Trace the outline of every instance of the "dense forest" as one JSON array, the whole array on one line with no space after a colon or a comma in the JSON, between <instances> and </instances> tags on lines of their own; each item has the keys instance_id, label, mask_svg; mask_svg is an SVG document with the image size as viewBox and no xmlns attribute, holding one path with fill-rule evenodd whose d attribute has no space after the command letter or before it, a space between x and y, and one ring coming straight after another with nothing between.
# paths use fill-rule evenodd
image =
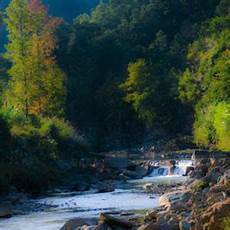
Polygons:
<instances>
[{"instance_id":1,"label":"dense forest","mask_svg":"<svg viewBox=\"0 0 230 230\"><path fill-rule=\"evenodd\" d=\"M165 138L169 140L184 137L184 144L229 151L230 147L230 55L229 51L230 31L229 0L135 0L85 1L44 1L44 5L38 0L11 0L9 6L2 11L1 22L7 28L8 40L5 45L5 49L0 58L0 91L1 95L0 130L0 191L7 190L11 184L22 190L37 192L54 184L61 179L65 167L73 169L76 161L90 151L101 151L118 148L131 148L144 143L149 138L156 142ZM50 14L60 17L51 17Z\"/></svg>"}]
</instances>

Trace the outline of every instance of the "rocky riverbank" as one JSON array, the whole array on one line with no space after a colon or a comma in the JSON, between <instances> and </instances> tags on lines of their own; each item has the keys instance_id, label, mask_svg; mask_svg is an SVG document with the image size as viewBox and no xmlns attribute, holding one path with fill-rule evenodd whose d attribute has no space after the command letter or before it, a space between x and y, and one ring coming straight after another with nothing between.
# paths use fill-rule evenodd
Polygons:
<instances>
[{"instance_id":1,"label":"rocky riverbank","mask_svg":"<svg viewBox=\"0 0 230 230\"><path fill-rule=\"evenodd\" d=\"M139 215L131 213L124 215L121 213L110 214L106 213L102 214L96 222L83 221L83 223L77 219L67 222L62 228L62 230L124 230L128 229L147 230L229 230L230 204L230 158L205 158L199 157L198 159L194 159L194 166L189 166L186 173L191 177L184 184L183 182L173 186L148 184L146 187L147 191L153 194L163 194L160 199L160 207L150 210L144 215Z\"/></svg>"}]
</instances>

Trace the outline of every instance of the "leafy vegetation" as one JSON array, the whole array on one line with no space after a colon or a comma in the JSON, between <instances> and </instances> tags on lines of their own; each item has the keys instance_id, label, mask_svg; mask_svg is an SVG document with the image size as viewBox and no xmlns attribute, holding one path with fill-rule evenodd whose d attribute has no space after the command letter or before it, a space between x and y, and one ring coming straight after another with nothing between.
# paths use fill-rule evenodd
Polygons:
<instances>
[{"instance_id":1,"label":"leafy vegetation","mask_svg":"<svg viewBox=\"0 0 230 230\"><path fill-rule=\"evenodd\" d=\"M166 0L82 1L81 5L76 1L44 1L47 7L38 0L12 0L3 15L8 34L8 40L5 53L0 56L0 92L1 96L0 137L1 152L0 163L1 171L0 186L5 187L12 184L20 189L39 191L56 183L61 176L62 172L59 162L66 161L70 165L86 152L87 145L75 129L81 130L89 141L94 151L99 151L117 148L129 148L141 143L148 137L155 137L154 141L180 136L179 140L191 140L185 135L194 135L194 143L201 146L230 151L230 100L229 45L230 34L229 1L219 0L196 1L192 0ZM48 13L48 7L54 15L64 18L62 19L51 17ZM47 180L43 181L44 175L48 175ZM5 7L10 1L4 0Z\"/></svg>"},{"instance_id":2,"label":"leafy vegetation","mask_svg":"<svg viewBox=\"0 0 230 230\"><path fill-rule=\"evenodd\" d=\"M206 24L205 23L206 32L202 31L203 33L198 40L197 40L190 46L188 54L188 59L190 62L189 67L183 74L179 83L179 88L180 96L183 100L193 104L195 108L195 116L194 133L195 141L199 144L206 146L212 145L220 149L228 151L230 148L229 142L230 138L230 118L229 113L230 105L229 97L230 99L230 77L229 48L230 32L229 28L230 18L228 17L216 17Z\"/></svg>"}]
</instances>

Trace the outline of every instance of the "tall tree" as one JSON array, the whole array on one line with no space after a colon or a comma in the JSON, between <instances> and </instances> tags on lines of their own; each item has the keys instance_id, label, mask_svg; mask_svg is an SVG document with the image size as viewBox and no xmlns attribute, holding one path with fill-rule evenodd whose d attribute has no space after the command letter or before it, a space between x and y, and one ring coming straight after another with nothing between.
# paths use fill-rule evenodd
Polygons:
<instances>
[{"instance_id":1,"label":"tall tree","mask_svg":"<svg viewBox=\"0 0 230 230\"><path fill-rule=\"evenodd\" d=\"M6 93L7 95L6 100L7 106L10 105L24 111L28 115L30 101L31 99L29 93L29 81L30 77L27 72L28 54L30 34L29 25L29 12L27 6L27 0L12 0L9 6L6 11L7 17L6 22L7 26L9 43L7 46L7 52L5 56L12 61L12 66L9 71L9 75L11 76L10 86L10 90Z\"/></svg>"},{"instance_id":2,"label":"tall tree","mask_svg":"<svg viewBox=\"0 0 230 230\"><path fill-rule=\"evenodd\" d=\"M64 80L64 75L58 67L53 54L56 47L54 33L57 26L60 22L60 20L48 16L47 8L38 0L17 0L12 1L7 9L7 17L6 21L9 34L9 43L7 47L6 57L11 60L12 66L9 72L11 79L8 90L6 92L6 104L18 110L24 111L26 115L31 114L50 115L58 115L62 113L65 93Z\"/></svg>"}]
</instances>

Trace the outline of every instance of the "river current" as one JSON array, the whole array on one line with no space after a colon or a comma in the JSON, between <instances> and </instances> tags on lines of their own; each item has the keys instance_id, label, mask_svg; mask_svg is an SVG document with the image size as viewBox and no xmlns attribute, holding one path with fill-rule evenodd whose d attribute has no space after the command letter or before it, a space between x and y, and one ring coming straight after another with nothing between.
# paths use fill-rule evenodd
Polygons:
<instances>
[{"instance_id":1,"label":"river current","mask_svg":"<svg viewBox=\"0 0 230 230\"><path fill-rule=\"evenodd\" d=\"M104 193L95 193L95 191L91 191L83 193L64 193L54 194L51 196L30 201L40 204L50 205L53 206L38 212L33 212L23 215L18 215L11 218L10 219L0 220L0 230L59 230L67 220L78 217L84 218L98 217L101 212L131 211L150 209L159 206L159 196L152 194L145 193L144 186L149 183L168 183L172 184L181 181L185 181L187 178L182 176L185 172L187 166L191 165L191 161L180 161L177 166L174 175L169 175L168 168L166 167L161 167L155 170L148 176L138 180L130 180L122 186L120 186L112 192Z\"/></svg>"}]
</instances>

